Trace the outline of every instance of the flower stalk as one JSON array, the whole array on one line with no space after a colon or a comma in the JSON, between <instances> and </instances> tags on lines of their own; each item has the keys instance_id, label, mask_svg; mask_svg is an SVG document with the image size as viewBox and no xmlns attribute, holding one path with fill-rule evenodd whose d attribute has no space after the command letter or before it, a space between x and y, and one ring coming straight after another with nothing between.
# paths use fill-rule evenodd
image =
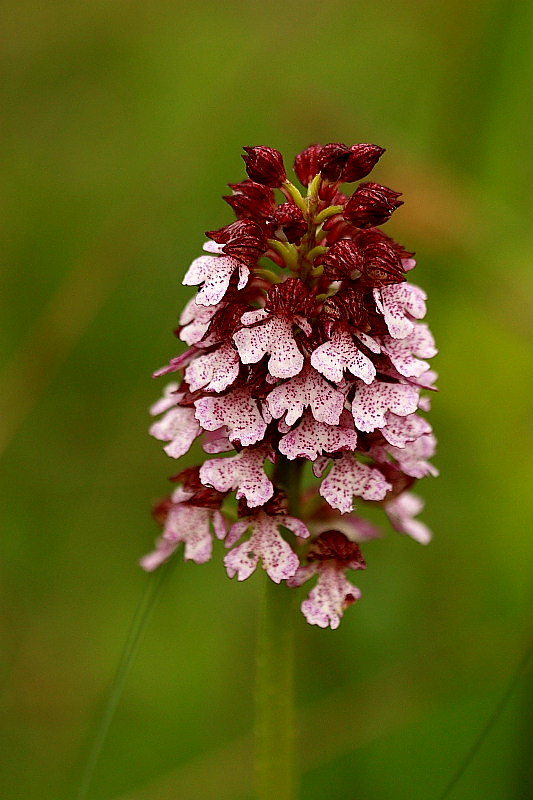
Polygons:
<instances>
[{"instance_id":1,"label":"flower stalk","mask_svg":"<svg viewBox=\"0 0 533 800\"><path fill-rule=\"evenodd\" d=\"M297 796L297 742L294 681L295 656L294 633L295 610L294 593L285 587L278 587L268 579L264 581L257 655L256 699L256 775L258 800L270 800L275 797L281 800L294 800ZM281 457L276 465L276 479L287 495L289 513L297 518L301 513L301 484L303 463Z\"/></svg>"}]
</instances>

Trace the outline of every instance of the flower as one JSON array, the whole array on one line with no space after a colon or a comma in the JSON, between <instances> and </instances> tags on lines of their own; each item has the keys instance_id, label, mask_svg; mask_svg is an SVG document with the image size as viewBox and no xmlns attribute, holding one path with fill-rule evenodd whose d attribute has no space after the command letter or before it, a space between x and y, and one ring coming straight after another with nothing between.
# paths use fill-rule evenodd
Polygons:
<instances>
[{"instance_id":1,"label":"flower","mask_svg":"<svg viewBox=\"0 0 533 800\"><path fill-rule=\"evenodd\" d=\"M362 595L347 579L346 570L367 567L359 546L381 535L378 527L364 517L365 504L379 505L395 530L425 544L430 539L429 529L416 518L424 503L409 491L418 478L438 473L430 461L437 443L426 416L436 377L428 362L437 353L430 329L422 320L426 312L426 292L406 278L416 265L414 254L380 230L401 204L400 193L373 181L362 182L348 197L340 187L366 178L385 151L375 144L313 144L295 158L294 171L307 190L304 195L289 181L281 153L265 146L243 148L248 179L229 184L232 194L225 197L238 220L208 234L203 253L190 264L182 283L198 289L181 314L177 335L189 347L154 375L181 374L151 409L156 419L150 430L171 458L180 458L192 449L210 454L198 466L178 474L174 491L156 505L155 517L164 530L153 552L141 559L144 569L154 570L184 544L184 558L201 564L212 557L214 539L223 539L227 550L223 560L228 576L244 580L261 567L273 581L297 588L313 576L318 580L301 606L308 623L337 628L346 608ZM305 463L311 464L315 487L302 494L298 483Z\"/></svg>"}]
</instances>

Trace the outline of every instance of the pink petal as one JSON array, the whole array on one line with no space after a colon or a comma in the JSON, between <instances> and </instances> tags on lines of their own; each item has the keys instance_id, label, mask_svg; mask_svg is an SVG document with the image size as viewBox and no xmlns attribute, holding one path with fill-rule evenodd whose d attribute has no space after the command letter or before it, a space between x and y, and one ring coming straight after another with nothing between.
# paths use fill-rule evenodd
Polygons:
<instances>
[{"instance_id":1,"label":"pink petal","mask_svg":"<svg viewBox=\"0 0 533 800\"><path fill-rule=\"evenodd\" d=\"M177 383L174 382L167 385L164 390L163 397L161 398L152 405L150 409L150 414L154 416L158 415L177 405L178 399L175 394L179 391L179 387Z\"/></svg>"},{"instance_id":2,"label":"pink petal","mask_svg":"<svg viewBox=\"0 0 533 800\"><path fill-rule=\"evenodd\" d=\"M423 501L416 495L409 492L404 492L395 498L385 503L384 508L394 528L401 533L407 534L417 541L422 544L428 544L432 536L430 529L424 523L414 519L422 510L424 506Z\"/></svg>"},{"instance_id":3,"label":"pink petal","mask_svg":"<svg viewBox=\"0 0 533 800\"><path fill-rule=\"evenodd\" d=\"M298 538L308 538L310 534L309 529L301 519L285 515L281 515L277 517L279 523L294 533Z\"/></svg>"},{"instance_id":4,"label":"pink petal","mask_svg":"<svg viewBox=\"0 0 533 800\"><path fill-rule=\"evenodd\" d=\"M387 411L386 418L386 425L380 428L381 431L386 440L393 446L401 448L405 447L408 442L418 439L419 437L432 431L431 425L423 418L415 414L408 415L403 418Z\"/></svg>"},{"instance_id":5,"label":"pink petal","mask_svg":"<svg viewBox=\"0 0 533 800\"><path fill-rule=\"evenodd\" d=\"M421 478L430 475L436 476L439 474L437 469L426 460L435 454L436 446L436 440L433 434L425 434L412 442L408 442L403 449L392 446L388 448L388 452L396 459L401 470L406 474L412 477Z\"/></svg>"},{"instance_id":6,"label":"pink petal","mask_svg":"<svg viewBox=\"0 0 533 800\"><path fill-rule=\"evenodd\" d=\"M187 453L196 437L200 435L202 431L194 415L194 409L181 407L175 407L170 410L158 421L151 426L150 430L150 434L158 439L169 443L164 449L167 454L173 458L179 458Z\"/></svg>"},{"instance_id":7,"label":"pink petal","mask_svg":"<svg viewBox=\"0 0 533 800\"><path fill-rule=\"evenodd\" d=\"M391 336L395 338L402 339L409 335L414 327L411 317L418 319L423 317L426 311L425 304L426 295L421 288L408 283L398 283L384 286L373 290L377 307L384 317Z\"/></svg>"},{"instance_id":8,"label":"pink petal","mask_svg":"<svg viewBox=\"0 0 533 800\"><path fill-rule=\"evenodd\" d=\"M329 625L333 629L338 628L345 609L361 598L361 591L347 580L343 570L334 563L324 562L320 566L318 572L319 577L317 585L311 590L308 597L301 605L301 610L309 624L313 624L325 629Z\"/></svg>"},{"instance_id":9,"label":"pink petal","mask_svg":"<svg viewBox=\"0 0 533 800\"><path fill-rule=\"evenodd\" d=\"M344 394L333 388L312 366L306 366L301 374L277 386L267 397L267 402L273 417L278 419L287 411L286 423L292 426L302 415L305 407L310 406L316 420L320 422L326 422L331 425L338 424L344 405Z\"/></svg>"},{"instance_id":10,"label":"pink petal","mask_svg":"<svg viewBox=\"0 0 533 800\"><path fill-rule=\"evenodd\" d=\"M218 514L220 518L215 522L220 533L221 514L205 508L184 505L178 502L169 510L165 524L163 535L156 543L156 550L141 559L141 565L148 571L152 571L169 559L182 541L185 545L184 554L184 560L191 560L198 564L205 563L212 557L212 534L210 528L212 514Z\"/></svg>"},{"instance_id":11,"label":"pink petal","mask_svg":"<svg viewBox=\"0 0 533 800\"><path fill-rule=\"evenodd\" d=\"M139 562L140 566L145 570L149 572L153 572L162 564L169 560L178 547L180 543L169 541L162 537L160 537L156 542L156 549L141 558Z\"/></svg>"},{"instance_id":12,"label":"pink petal","mask_svg":"<svg viewBox=\"0 0 533 800\"><path fill-rule=\"evenodd\" d=\"M383 337L383 349L389 356L393 364L400 374L406 377L419 377L429 369L429 364L420 358L430 358L437 354L433 337L427 325L418 322L414 327L412 332L406 337L400 340L387 336Z\"/></svg>"},{"instance_id":13,"label":"pink petal","mask_svg":"<svg viewBox=\"0 0 533 800\"><path fill-rule=\"evenodd\" d=\"M329 504L343 513L347 513L353 511L353 495L357 496L367 500L382 500L392 487L385 479L380 471L360 462L350 454L344 454L342 458L333 460L333 466L327 477L323 480L320 489L320 493Z\"/></svg>"},{"instance_id":14,"label":"pink petal","mask_svg":"<svg viewBox=\"0 0 533 800\"><path fill-rule=\"evenodd\" d=\"M207 391L222 392L235 381L239 372L239 358L237 353L230 342L226 342L217 349L205 355L195 358L185 371L185 377L192 393L203 387Z\"/></svg>"},{"instance_id":15,"label":"pink petal","mask_svg":"<svg viewBox=\"0 0 533 800\"><path fill-rule=\"evenodd\" d=\"M221 397L203 397L195 402L196 416L205 430L213 431L225 425L229 431L228 436L231 441L240 441L242 446L248 446L263 439L267 426L261 414L257 401L251 397L250 389L239 389Z\"/></svg>"},{"instance_id":16,"label":"pink petal","mask_svg":"<svg viewBox=\"0 0 533 800\"><path fill-rule=\"evenodd\" d=\"M365 383L370 384L376 375L376 371L373 362L355 346L352 336L346 330L333 334L331 339L318 347L311 355L311 363L313 367L330 380L339 384L343 378L343 373L346 368L354 375L362 379Z\"/></svg>"},{"instance_id":17,"label":"pink petal","mask_svg":"<svg viewBox=\"0 0 533 800\"><path fill-rule=\"evenodd\" d=\"M181 355L171 359L170 363L152 373L154 378L155 378L181 370L186 367L198 351L197 347L192 347Z\"/></svg>"},{"instance_id":18,"label":"pink petal","mask_svg":"<svg viewBox=\"0 0 533 800\"><path fill-rule=\"evenodd\" d=\"M230 579L236 575L240 581L245 580L254 572L260 558L270 578L277 583L294 575L299 565L299 559L290 546L279 533L279 520L260 512L256 519L251 519L247 526L253 528L253 533L249 540L231 550L225 557L224 562Z\"/></svg>"},{"instance_id":19,"label":"pink petal","mask_svg":"<svg viewBox=\"0 0 533 800\"><path fill-rule=\"evenodd\" d=\"M202 249L206 252L214 254L222 254L224 245L223 243L219 243L209 240L203 244Z\"/></svg>"},{"instance_id":20,"label":"pink petal","mask_svg":"<svg viewBox=\"0 0 533 800\"><path fill-rule=\"evenodd\" d=\"M207 453L215 454L216 453L227 452L233 450L233 446L228 437L228 429L224 426L214 431L210 431L205 433L203 445L203 450Z\"/></svg>"},{"instance_id":21,"label":"pink petal","mask_svg":"<svg viewBox=\"0 0 533 800\"><path fill-rule=\"evenodd\" d=\"M223 305L215 306L204 306L196 304L196 298L192 298L187 304L180 317L180 326L183 326L178 337L190 345L198 344L204 336L214 315Z\"/></svg>"},{"instance_id":22,"label":"pink petal","mask_svg":"<svg viewBox=\"0 0 533 800\"><path fill-rule=\"evenodd\" d=\"M236 499L244 497L251 508L263 505L273 496L274 490L271 482L265 473L263 466L267 453L266 448L262 447L253 450L244 449L236 456L205 461L200 470L200 479L204 485L211 486L222 492L237 490Z\"/></svg>"},{"instance_id":23,"label":"pink petal","mask_svg":"<svg viewBox=\"0 0 533 800\"><path fill-rule=\"evenodd\" d=\"M250 328L243 328L236 332L233 337L243 364L257 363L265 354L270 353L268 368L271 375L278 378L290 378L300 373L304 363L304 357L299 349L293 336L293 323L278 316L272 316L263 323ZM242 320L256 318L251 316L258 312L249 312L243 315Z\"/></svg>"},{"instance_id":24,"label":"pink petal","mask_svg":"<svg viewBox=\"0 0 533 800\"><path fill-rule=\"evenodd\" d=\"M322 477L328 466L331 460L329 457L323 456L319 456L313 463L312 467L315 477Z\"/></svg>"},{"instance_id":25,"label":"pink petal","mask_svg":"<svg viewBox=\"0 0 533 800\"><path fill-rule=\"evenodd\" d=\"M238 268L240 277L238 288L245 288L249 275L249 268L241 262L231 256L219 255L204 255L195 259L190 266L182 282L186 285L192 286L204 283L196 298L196 304L206 306L212 306L218 304L224 296L228 288L232 274Z\"/></svg>"},{"instance_id":26,"label":"pink petal","mask_svg":"<svg viewBox=\"0 0 533 800\"><path fill-rule=\"evenodd\" d=\"M357 390L352 403L352 413L356 427L361 431L370 432L385 425L386 421L385 415L388 410L402 417L415 412L418 406L419 391L416 386L409 384L388 383L376 380L368 387L360 381L356 382Z\"/></svg>"},{"instance_id":27,"label":"pink petal","mask_svg":"<svg viewBox=\"0 0 533 800\"><path fill-rule=\"evenodd\" d=\"M300 457L304 457L314 461L322 452L333 453L342 450L354 450L357 442L357 436L353 426L331 426L326 423L316 421L310 412L306 412L299 426L282 437L279 444L279 451L291 460Z\"/></svg>"}]
</instances>

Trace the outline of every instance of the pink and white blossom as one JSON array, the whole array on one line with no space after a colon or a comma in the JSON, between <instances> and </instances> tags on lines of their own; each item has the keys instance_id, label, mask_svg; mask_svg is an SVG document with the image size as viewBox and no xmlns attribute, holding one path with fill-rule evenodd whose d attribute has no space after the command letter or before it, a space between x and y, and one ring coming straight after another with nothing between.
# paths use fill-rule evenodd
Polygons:
<instances>
[{"instance_id":1,"label":"pink and white blossom","mask_svg":"<svg viewBox=\"0 0 533 800\"><path fill-rule=\"evenodd\" d=\"M236 456L205 461L200 470L200 480L207 486L211 486L222 493L231 490L236 491L236 499L245 498L248 506L252 508L264 505L274 495L274 487L264 470L265 459L271 455L264 447L254 449L244 449Z\"/></svg>"},{"instance_id":2,"label":"pink and white blossom","mask_svg":"<svg viewBox=\"0 0 533 800\"><path fill-rule=\"evenodd\" d=\"M373 289L377 308L384 317L391 336L398 339L402 339L409 335L414 329L413 319L420 319L424 317L426 312L425 302L426 298L425 292L418 287L408 283L401 283L388 285Z\"/></svg>"},{"instance_id":3,"label":"pink and white blossom","mask_svg":"<svg viewBox=\"0 0 533 800\"><path fill-rule=\"evenodd\" d=\"M187 453L195 439L201 434L202 430L195 417L194 408L176 406L172 396L172 389L168 395L152 407L152 414L160 413L171 404L175 407L170 407L161 419L155 422L150 428L150 434L157 439L168 443L164 448L165 452L173 458L179 458Z\"/></svg>"},{"instance_id":4,"label":"pink and white blossom","mask_svg":"<svg viewBox=\"0 0 533 800\"><path fill-rule=\"evenodd\" d=\"M182 281L184 285L192 286L204 284L195 299L198 305L207 306L216 306L223 298L228 288L232 274L237 270L239 274L238 288L242 289L248 282L250 271L246 265L235 258L225 255L206 255L195 258Z\"/></svg>"},{"instance_id":5,"label":"pink and white blossom","mask_svg":"<svg viewBox=\"0 0 533 800\"><path fill-rule=\"evenodd\" d=\"M250 389L239 389L220 397L213 397L207 396L195 401L196 418L205 430L213 431L225 425L228 430L228 437L232 442L239 441L242 446L252 445L262 440L267 428L257 401L251 395Z\"/></svg>"},{"instance_id":6,"label":"pink and white blossom","mask_svg":"<svg viewBox=\"0 0 533 800\"><path fill-rule=\"evenodd\" d=\"M384 503L384 509L394 528L401 533L408 535L421 544L428 544L432 536L430 529L425 524L418 520L414 519L424 509L424 502L416 495L410 492L404 492L395 498Z\"/></svg>"},{"instance_id":7,"label":"pink and white blossom","mask_svg":"<svg viewBox=\"0 0 533 800\"><path fill-rule=\"evenodd\" d=\"M379 470L361 462L351 454L345 454L340 458L334 460L332 468L321 484L320 493L329 504L343 513L347 513L353 510L353 496L361 497L362 499L378 501L383 500L386 494L392 487Z\"/></svg>"},{"instance_id":8,"label":"pink and white blossom","mask_svg":"<svg viewBox=\"0 0 533 800\"><path fill-rule=\"evenodd\" d=\"M270 412L275 419L279 419L286 412L286 423L291 426L301 417L306 407L310 407L314 418L319 422L325 422L331 425L337 425L344 406L344 394L330 385L312 366L307 365L300 374L281 384L271 391L267 397L267 401Z\"/></svg>"},{"instance_id":9,"label":"pink and white blossom","mask_svg":"<svg viewBox=\"0 0 533 800\"><path fill-rule=\"evenodd\" d=\"M376 380L369 387L361 381L356 381L356 392L352 404L352 412L355 424L357 429L364 432L371 432L386 425L386 413L390 411L399 416L406 416L415 412L418 408L419 390L414 386L410 384L390 383Z\"/></svg>"},{"instance_id":10,"label":"pink and white blossom","mask_svg":"<svg viewBox=\"0 0 533 800\"><path fill-rule=\"evenodd\" d=\"M432 429L427 420L417 414L412 414L402 417L395 414L389 411L385 414L386 424L380 428L381 432L386 440L395 447L404 448L408 442L412 442L425 434L431 433Z\"/></svg>"},{"instance_id":11,"label":"pink and white blossom","mask_svg":"<svg viewBox=\"0 0 533 800\"><path fill-rule=\"evenodd\" d=\"M423 323L417 323L413 325L413 329L404 339L396 339L387 336L383 336L383 350L390 358L397 371L405 377L419 377L430 368L428 362L422 359L434 357L437 352L434 339L427 325Z\"/></svg>"},{"instance_id":12,"label":"pink and white blossom","mask_svg":"<svg viewBox=\"0 0 533 800\"><path fill-rule=\"evenodd\" d=\"M189 385L190 390L194 392L202 388L206 391L221 392L228 388L236 379L239 373L239 358L237 353L230 343L226 342L214 351L196 358L185 370L185 379Z\"/></svg>"},{"instance_id":13,"label":"pink and white blossom","mask_svg":"<svg viewBox=\"0 0 533 800\"><path fill-rule=\"evenodd\" d=\"M230 547L244 535L248 529L252 528L252 534L249 539L231 550L225 557L224 561L229 577L237 576L239 581L247 579L255 570L260 559L269 577L277 584L295 575L299 565L299 558L279 532L280 525L291 530L297 537L304 538L309 537L309 531L302 521L290 516L270 516L261 511L257 516L238 522L231 528L226 541L226 546Z\"/></svg>"},{"instance_id":14,"label":"pink and white blossom","mask_svg":"<svg viewBox=\"0 0 533 800\"><path fill-rule=\"evenodd\" d=\"M225 304L220 304L213 306L205 306L197 304L196 298L192 298L186 305L180 317L180 324L181 328L178 336L189 345L199 345L207 331L214 315Z\"/></svg>"},{"instance_id":15,"label":"pink and white blossom","mask_svg":"<svg viewBox=\"0 0 533 800\"><path fill-rule=\"evenodd\" d=\"M318 347L311 355L311 365L328 379L339 384L343 378L343 373L346 368L355 376L362 379L367 384L371 384L377 374L373 363L354 343L353 337L346 330L334 334L331 339Z\"/></svg>"},{"instance_id":16,"label":"pink and white blossom","mask_svg":"<svg viewBox=\"0 0 533 800\"><path fill-rule=\"evenodd\" d=\"M316 585L310 592L308 596L301 604L301 609L308 623L323 628L330 627L334 629L338 628L344 611L362 597L360 589L349 582L344 572L333 560L321 563L315 563L300 568L289 584L293 586L298 586L310 579L314 574L318 574L318 580Z\"/></svg>"},{"instance_id":17,"label":"pink and white blossom","mask_svg":"<svg viewBox=\"0 0 533 800\"><path fill-rule=\"evenodd\" d=\"M306 410L299 425L281 438L278 450L290 460L301 457L314 460L323 453L333 453L345 450L353 451L356 447L357 437L352 421L348 414L343 423L335 426L329 425L324 422L319 422Z\"/></svg>"},{"instance_id":18,"label":"pink and white blossom","mask_svg":"<svg viewBox=\"0 0 533 800\"><path fill-rule=\"evenodd\" d=\"M360 513L351 516L357 498L379 505L397 530L421 542L429 541L429 529L416 518L423 503L407 491L419 477L438 474L431 461L436 441L430 425L420 412L428 412L436 377L428 362L437 353L429 326L420 322L426 311L424 290L406 281L406 273L415 268L414 254L379 229L402 204L399 192L368 180L347 195L348 185L366 177L385 150L366 142L349 146L338 142L309 147L295 159L295 173L309 190L306 198L289 182L281 154L269 146L246 147L247 179L231 185L232 195L224 198L236 214L236 221L208 232L203 254L192 262L182 282L198 289L181 314L176 335L189 346L153 375L174 374L179 380L170 384L150 412L158 418L149 429L173 459L185 455L199 436L207 459L200 465L184 469L171 479L180 485L154 507L154 516L164 531L154 550L141 560L145 570L155 570L183 544L185 560L203 563L211 557L216 538L223 539L229 551L223 559L229 576L244 580L261 566L274 582L296 587L312 577L316 582L301 607L309 623L336 629L346 607L360 598L360 590L347 579L346 570L366 568L357 542L369 542L381 535L379 528ZM305 461L312 462L307 475L315 488L306 488L301 505L296 501ZM290 515L302 507L306 521ZM234 522L226 537L226 522Z\"/></svg>"},{"instance_id":19,"label":"pink and white blossom","mask_svg":"<svg viewBox=\"0 0 533 800\"><path fill-rule=\"evenodd\" d=\"M280 316L272 316L263 309L246 313L242 317L243 324L252 326L242 328L234 334L233 338L237 347L242 363L246 364L257 363L266 354L270 354L268 368L271 375L277 378L291 378L300 372L304 363L304 357L297 344L293 334L293 322Z\"/></svg>"}]
</instances>

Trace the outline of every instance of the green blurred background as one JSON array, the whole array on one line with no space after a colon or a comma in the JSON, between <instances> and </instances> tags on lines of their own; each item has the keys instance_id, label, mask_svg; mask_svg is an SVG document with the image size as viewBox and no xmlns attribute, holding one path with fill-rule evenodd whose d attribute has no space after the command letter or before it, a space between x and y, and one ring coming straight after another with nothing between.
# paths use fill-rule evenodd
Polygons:
<instances>
[{"instance_id":1,"label":"green blurred background","mask_svg":"<svg viewBox=\"0 0 533 800\"><path fill-rule=\"evenodd\" d=\"M3 129L1 155L4 172L0 424L2 454L2 727L0 796L9 800L70 800L146 577L136 564L158 533L149 513L151 501L165 493L174 466L147 433L147 408L162 388L149 375L180 350L171 332L190 290L179 285L186 267L199 252L204 232L232 221L232 212L221 199L227 183L244 179L241 145L266 144L282 149L288 162L311 141L375 142L388 149L372 178L404 192L406 201L389 230L419 255L415 281L430 293L429 320L439 343L440 387L431 418L439 437L439 480L427 479L417 487L428 503L423 519L435 530L434 542L427 549L394 533L365 547L369 568L359 581L365 595L336 632L314 629L298 618L298 698L302 731L303 799L435 800L496 705L530 642L533 574L533 450L531 446L532 338L532 123L533 5L525 0L451 0L210 2L13 0L2 3ZM167 582L132 670L95 777L90 800L248 800L251 792L254 651L260 581L229 582L218 557L202 568L179 560ZM452 800L533 798L531 670L452 795Z\"/></svg>"}]
</instances>

